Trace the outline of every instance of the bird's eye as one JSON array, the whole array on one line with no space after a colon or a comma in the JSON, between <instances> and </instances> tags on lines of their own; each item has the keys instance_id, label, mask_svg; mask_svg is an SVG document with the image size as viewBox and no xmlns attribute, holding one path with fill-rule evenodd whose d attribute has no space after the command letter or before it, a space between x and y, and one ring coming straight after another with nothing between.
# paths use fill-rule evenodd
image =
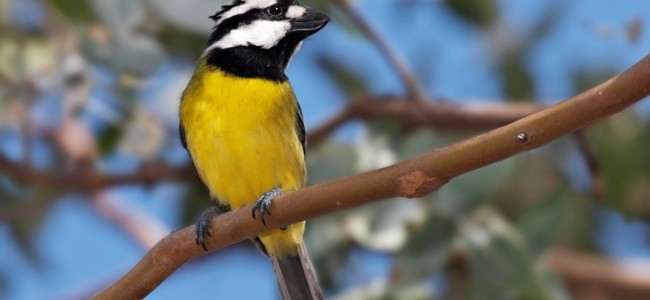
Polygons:
<instances>
[{"instance_id":1,"label":"bird's eye","mask_svg":"<svg viewBox=\"0 0 650 300\"><path fill-rule=\"evenodd\" d=\"M280 16L283 12L283 8L277 5L273 5L267 9L268 14L272 15L270 16L276 16L274 17Z\"/></svg>"}]
</instances>

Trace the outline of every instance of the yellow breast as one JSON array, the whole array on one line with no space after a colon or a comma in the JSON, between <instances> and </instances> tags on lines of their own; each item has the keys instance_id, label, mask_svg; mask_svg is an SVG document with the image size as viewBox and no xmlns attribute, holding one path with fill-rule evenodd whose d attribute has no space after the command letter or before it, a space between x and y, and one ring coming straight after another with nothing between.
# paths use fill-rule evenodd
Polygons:
<instances>
[{"instance_id":1,"label":"yellow breast","mask_svg":"<svg viewBox=\"0 0 650 300\"><path fill-rule=\"evenodd\" d=\"M305 172L303 151L296 130L296 112L298 108L296 99L289 82L274 82L270 80L243 78L228 75L216 69L201 63L182 97L180 116L185 132L188 149L200 176L211 192L221 203L228 204L234 209L254 202L264 193L276 187L289 191L300 188L304 185Z\"/></svg>"}]
</instances>

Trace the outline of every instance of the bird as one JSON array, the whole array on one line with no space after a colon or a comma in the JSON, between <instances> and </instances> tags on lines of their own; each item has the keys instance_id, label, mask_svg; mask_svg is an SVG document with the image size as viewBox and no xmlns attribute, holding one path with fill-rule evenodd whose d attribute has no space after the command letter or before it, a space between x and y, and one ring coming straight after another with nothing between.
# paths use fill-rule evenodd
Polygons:
<instances>
[{"instance_id":1,"label":"bird","mask_svg":"<svg viewBox=\"0 0 650 300\"><path fill-rule=\"evenodd\" d=\"M214 204L202 213L196 226L196 243L207 251L206 240L212 236L209 230L212 219L222 213L246 206L252 206L252 218L259 216L264 225L271 212L273 200L280 195L304 187L306 178L305 157L306 137L302 111L285 71L291 60L305 39L324 28L331 20L328 16L314 9L302 5L296 0L234 0L210 17L215 23L205 49L196 64L195 70L181 97L179 111L181 143L187 150L201 180L207 187ZM322 299L323 295L303 241L305 221L261 234L255 239L272 262L282 298L286 300L297 299Z\"/></svg>"}]
</instances>

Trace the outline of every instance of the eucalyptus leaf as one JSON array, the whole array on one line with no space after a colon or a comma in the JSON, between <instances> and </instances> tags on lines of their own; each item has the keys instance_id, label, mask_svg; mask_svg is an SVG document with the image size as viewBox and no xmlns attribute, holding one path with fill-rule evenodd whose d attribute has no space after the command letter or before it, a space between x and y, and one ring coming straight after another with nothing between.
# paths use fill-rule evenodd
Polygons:
<instances>
[{"instance_id":1,"label":"eucalyptus leaf","mask_svg":"<svg viewBox=\"0 0 650 300\"><path fill-rule=\"evenodd\" d=\"M368 89L367 85L362 77L354 71L341 64L335 60L327 57L324 57L319 60L319 63L322 68L332 79L338 83L338 86L342 87L346 94L351 95L356 95L367 91Z\"/></svg>"},{"instance_id":2,"label":"eucalyptus leaf","mask_svg":"<svg viewBox=\"0 0 650 300\"><path fill-rule=\"evenodd\" d=\"M650 181L650 160L646 158L650 152L650 131L645 123L635 115L627 113L613 117L610 121L596 127L589 135L589 141L592 143L602 169L605 182L605 199L606 204L618 210L628 218L650 220L650 203L648 199L649 192L648 185Z\"/></svg>"},{"instance_id":3,"label":"eucalyptus leaf","mask_svg":"<svg viewBox=\"0 0 650 300\"><path fill-rule=\"evenodd\" d=\"M386 200L354 211L354 213L348 215L345 220L345 231L356 243L373 250L380 251L394 252L403 246L407 240L409 228L417 224L422 223L425 209L423 204L417 200L405 199L401 199Z\"/></svg>"},{"instance_id":4,"label":"eucalyptus leaf","mask_svg":"<svg viewBox=\"0 0 650 300\"><path fill-rule=\"evenodd\" d=\"M142 35L136 35L124 34L119 37L116 44L112 49L110 56L110 63L114 65L117 69L123 72L128 72L138 74L146 74L151 72L158 67L165 61L166 57L165 51L157 41L150 37Z\"/></svg>"},{"instance_id":5,"label":"eucalyptus leaf","mask_svg":"<svg viewBox=\"0 0 650 300\"><path fill-rule=\"evenodd\" d=\"M345 214L334 214L310 220L306 225L305 240L312 261L318 273L320 284L326 287L331 286L335 283L340 270L347 260L353 245L346 235L342 234L342 228L341 221Z\"/></svg>"},{"instance_id":6,"label":"eucalyptus leaf","mask_svg":"<svg viewBox=\"0 0 650 300\"><path fill-rule=\"evenodd\" d=\"M499 16L499 12L497 4L494 0L447 0L442 2L453 12L459 17L478 27L486 27L494 23Z\"/></svg>"},{"instance_id":7,"label":"eucalyptus leaf","mask_svg":"<svg viewBox=\"0 0 650 300\"><path fill-rule=\"evenodd\" d=\"M94 12L89 1L81 1L59 0L48 0L55 7L65 16L71 20L78 21L91 21L94 17Z\"/></svg>"},{"instance_id":8,"label":"eucalyptus leaf","mask_svg":"<svg viewBox=\"0 0 650 300\"><path fill-rule=\"evenodd\" d=\"M162 18L173 25L186 31L201 34L207 36L213 27L215 22L208 18L218 11L221 6L230 2L226 0L219 1L211 0L149 0L147 1Z\"/></svg>"},{"instance_id":9,"label":"eucalyptus leaf","mask_svg":"<svg viewBox=\"0 0 650 300\"><path fill-rule=\"evenodd\" d=\"M565 185L552 192L544 199L540 201L535 205L524 212L516 221L516 226L527 241L528 247L533 253L537 255L541 253L555 242L562 234L567 232L568 227L572 219L577 215L574 210L570 191Z\"/></svg>"},{"instance_id":10,"label":"eucalyptus leaf","mask_svg":"<svg viewBox=\"0 0 650 300\"><path fill-rule=\"evenodd\" d=\"M98 17L115 32L127 32L131 30L140 22L144 16L144 0L91 0L90 3Z\"/></svg>"},{"instance_id":11,"label":"eucalyptus leaf","mask_svg":"<svg viewBox=\"0 0 650 300\"><path fill-rule=\"evenodd\" d=\"M437 208L447 213L459 215L465 215L472 211L481 205L494 200L494 194L503 183L508 174L513 171L516 166L515 158L510 158L505 160L462 175L452 180L438 191L435 198L435 204Z\"/></svg>"},{"instance_id":12,"label":"eucalyptus leaf","mask_svg":"<svg viewBox=\"0 0 650 300\"><path fill-rule=\"evenodd\" d=\"M325 141L315 148L311 148L307 157L308 181L309 185L349 175L356 173L355 165L357 160L357 155L354 150L350 145L344 144L330 139Z\"/></svg>"},{"instance_id":13,"label":"eucalyptus leaf","mask_svg":"<svg viewBox=\"0 0 650 300\"><path fill-rule=\"evenodd\" d=\"M185 225L194 224L198 221L200 214L206 209L214 204L210 197L208 189L201 182L196 184L192 184L187 187L187 190L184 198L182 214L181 215L181 223Z\"/></svg>"},{"instance_id":14,"label":"eucalyptus leaf","mask_svg":"<svg viewBox=\"0 0 650 300\"><path fill-rule=\"evenodd\" d=\"M533 257L529 253L523 236L495 211L486 208L478 211L462 223L459 244L468 256L471 273L470 286L467 299L477 300L486 299L550 299L550 292L541 272L535 269Z\"/></svg>"},{"instance_id":15,"label":"eucalyptus leaf","mask_svg":"<svg viewBox=\"0 0 650 300\"><path fill-rule=\"evenodd\" d=\"M521 51L508 56L504 58L501 65L504 83L505 92L508 98L517 101L528 101L533 98L534 86L532 76L526 66L524 54L528 52L521 52Z\"/></svg>"},{"instance_id":16,"label":"eucalyptus leaf","mask_svg":"<svg viewBox=\"0 0 650 300\"><path fill-rule=\"evenodd\" d=\"M440 271L451 253L452 243L457 233L457 226L456 221L448 216L431 214L422 225L413 228L407 240L402 249L396 256L393 278L395 287L407 286L415 282L421 281Z\"/></svg>"},{"instance_id":17,"label":"eucalyptus leaf","mask_svg":"<svg viewBox=\"0 0 650 300\"><path fill-rule=\"evenodd\" d=\"M110 126L100 134L98 142L99 148L100 153L104 155L114 150L117 145L122 138L125 129L121 126Z\"/></svg>"},{"instance_id":18,"label":"eucalyptus leaf","mask_svg":"<svg viewBox=\"0 0 650 300\"><path fill-rule=\"evenodd\" d=\"M431 151L438 147L444 146L438 142L440 140L432 130L420 130L410 134L401 140L397 152L400 160L405 160Z\"/></svg>"}]
</instances>

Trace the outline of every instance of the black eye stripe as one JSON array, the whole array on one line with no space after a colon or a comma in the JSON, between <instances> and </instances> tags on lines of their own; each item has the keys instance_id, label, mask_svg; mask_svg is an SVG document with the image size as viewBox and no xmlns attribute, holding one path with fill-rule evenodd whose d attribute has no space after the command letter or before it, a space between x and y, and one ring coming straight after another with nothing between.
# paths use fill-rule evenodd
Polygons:
<instances>
[{"instance_id":1,"label":"black eye stripe","mask_svg":"<svg viewBox=\"0 0 650 300\"><path fill-rule=\"evenodd\" d=\"M230 18L222 20L218 26L214 28L212 33L208 41L208 46L215 42L219 40L225 36L233 30L250 24L257 20L266 19L266 15L263 10L259 9L254 9L242 14L236 15Z\"/></svg>"}]
</instances>

